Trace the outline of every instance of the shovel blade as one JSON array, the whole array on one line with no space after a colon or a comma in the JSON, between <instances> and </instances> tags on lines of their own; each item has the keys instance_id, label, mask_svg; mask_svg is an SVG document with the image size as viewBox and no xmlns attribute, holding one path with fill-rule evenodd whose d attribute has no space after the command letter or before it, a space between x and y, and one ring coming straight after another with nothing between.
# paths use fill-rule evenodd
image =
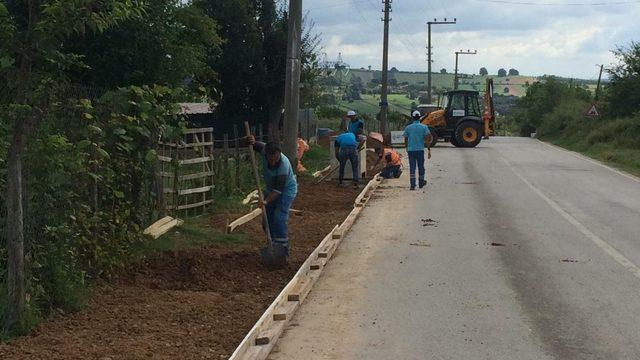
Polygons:
<instances>
[{"instance_id":1,"label":"shovel blade","mask_svg":"<svg viewBox=\"0 0 640 360\"><path fill-rule=\"evenodd\" d=\"M287 263L287 253L286 249L282 246L273 243L272 247L266 247L261 249L260 252L263 264L267 267L270 268L280 269L285 267Z\"/></svg>"}]
</instances>

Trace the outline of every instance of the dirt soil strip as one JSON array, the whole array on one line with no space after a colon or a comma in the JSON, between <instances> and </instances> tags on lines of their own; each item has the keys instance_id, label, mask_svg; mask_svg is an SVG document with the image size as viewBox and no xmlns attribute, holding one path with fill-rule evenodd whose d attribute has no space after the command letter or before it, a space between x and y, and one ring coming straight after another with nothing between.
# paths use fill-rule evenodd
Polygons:
<instances>
[{"instance_id":1,"label":"dirt soil strip","mask_svg":"<svg viewBox=\"0 0 640 360\"><path fill-rule=\"evenodd\" d=\"M312 253L298 271L256 323L231 356L231 360L261 360L266 359L292 317L304 300L319 277L326 264L339 245L342 239L351 228L374 190L381 183L382 178L377 175L367 185L357 197L352 211L338 228L338 225L329 233Z\"/></svg>"},{"instance_id":2,"label":"dirt soil strip","mask_svg":"<svg viewBox=\"0 0 640 360\"><path fill-rule=\"evenodd\" d=\"M196 250L163 253L142 261L111 281L97 285L88 307L80 312L69 314L58 312L48 320L40 324L31 334L0 345L0 359L192 359L227 359L244 337L325 236L352 211L354 202L360 191L349 187L338 187L333 183L316 184L302 179L294 208L304 210L303 215L292 215L290 222L290 236L292 240L292 252L289 268L276 271L268 271L261 265L258 250L266 242L258 219L244 225L242 231L248 233L251 240L247 245L218 245ZM244 211L230 214L210 216L209 227L224 231L227 221L243 215Z\"/></svg>"}]
</instances>

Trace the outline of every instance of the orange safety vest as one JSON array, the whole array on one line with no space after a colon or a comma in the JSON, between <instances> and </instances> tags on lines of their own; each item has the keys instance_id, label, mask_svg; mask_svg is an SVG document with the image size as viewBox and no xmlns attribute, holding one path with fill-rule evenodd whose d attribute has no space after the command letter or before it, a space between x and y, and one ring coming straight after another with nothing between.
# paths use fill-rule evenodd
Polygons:
<instances>
[{"instance_id":1,"label":"orange safety vest","mask_svg":"<svg viewBox=\"0 0 640 360\"><path fill-rule=\"evenodd\" d=\"M384 157L386 161L387 154L390 154L391 156L391 162L388 164L395 165L401 165L401 159L400 154L399 154L393 150L388 148L385 148L384 151Z\"/></svg>"},{"instance_id":2,"label":"orange safety vest","mask_svg":"<svg viewBox=\"0 0 640 360\"><path fill-rule=\"evenodd\" d=\"M306 152L310 150L310 146L308 145L306 141L301 138L297 138L297 160L298 158L297 167L297 171L298 173L302 173L306 172L306 169L302 164L301 160L305 152Z\"/></svg>"}]
</instances>

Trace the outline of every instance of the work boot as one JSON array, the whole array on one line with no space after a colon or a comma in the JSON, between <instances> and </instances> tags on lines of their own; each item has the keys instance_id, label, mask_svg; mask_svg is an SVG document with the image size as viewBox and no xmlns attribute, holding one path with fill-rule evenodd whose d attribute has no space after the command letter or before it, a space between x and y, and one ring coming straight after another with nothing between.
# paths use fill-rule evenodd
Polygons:
<instances>
[{"instance_id":1,"label":"work boot","mask_svg":"<svg viewBox=\"0 0 640 360\"><path fill-rule=\"evenodd\" d=\"M410 190L413 191L416 189L415 185L411 185Z\"/></svg>"},{"instance_id":2,"label":"work boot","mask_svg":"<svg viewBox=\"0 0 640 360\"><path fill-rule=\"evenodd\" d=\"M427 185L427 181L425 180L420 180L419 183L419 188L421 189L425 186Z\"/></svg>"}]
</instances>

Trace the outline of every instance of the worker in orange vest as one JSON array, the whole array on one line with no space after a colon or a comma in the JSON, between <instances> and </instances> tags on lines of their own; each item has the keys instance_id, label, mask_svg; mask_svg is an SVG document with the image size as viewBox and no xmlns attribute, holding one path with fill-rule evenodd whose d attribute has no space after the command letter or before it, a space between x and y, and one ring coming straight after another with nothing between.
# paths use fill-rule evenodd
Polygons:
<instances>
[{"instance_id":1,"label":"worker in orange vest","mask_svg":"<svg viewBox=\"0 0 640 360\"><path fill-rule=\"evenodd\" d=\"M383 157L385 161L385 168L381 171L380 175L387 179L392 178L399 178L402 173L401 165L402 166L401 158L400 154L393 150L389 148L385 148L383 151Z\"/></svg>"}]
</instances>

